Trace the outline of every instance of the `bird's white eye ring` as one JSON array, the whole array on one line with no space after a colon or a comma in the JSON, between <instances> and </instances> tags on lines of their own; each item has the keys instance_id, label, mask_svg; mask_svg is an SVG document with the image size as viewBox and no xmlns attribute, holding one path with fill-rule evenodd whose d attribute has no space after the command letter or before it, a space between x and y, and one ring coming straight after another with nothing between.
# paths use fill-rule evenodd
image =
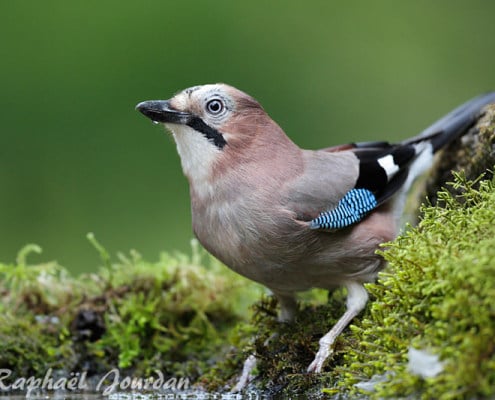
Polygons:
<instances>
[{"instance_id":1,"label":"bird's white eye ring","mask_svg":"<svg viewBox=\"0 0 495 400\"><path fill-rule=\"evenodd\" d=\"M208 101L206 105L206 108L209 113L213 115L217 115L221 113L224 109L224 105L222 101L219 99L213 99L209 101Z\"/></svg>"}]
</instances>

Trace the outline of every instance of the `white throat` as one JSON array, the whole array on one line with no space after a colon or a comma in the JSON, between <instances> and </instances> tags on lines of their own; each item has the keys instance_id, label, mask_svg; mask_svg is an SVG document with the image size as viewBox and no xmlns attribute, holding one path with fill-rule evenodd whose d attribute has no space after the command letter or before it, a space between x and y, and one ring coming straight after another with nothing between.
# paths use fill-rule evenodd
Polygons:
<instances>
[{"instance_id":1,"label":"white throat","mask_svg":"<svg viewBox=\"0 0 495 400\"><path fill-rule=\"evenodd\" d=\"M188 178L196 193L200 196L205 196L211 194L213 189L210 179L213 165L221 151L200 132L196 131L188 126L175 124L164 124L173 134L181 161L182 168L184 173Z\"/></svg>"}]
</instances>

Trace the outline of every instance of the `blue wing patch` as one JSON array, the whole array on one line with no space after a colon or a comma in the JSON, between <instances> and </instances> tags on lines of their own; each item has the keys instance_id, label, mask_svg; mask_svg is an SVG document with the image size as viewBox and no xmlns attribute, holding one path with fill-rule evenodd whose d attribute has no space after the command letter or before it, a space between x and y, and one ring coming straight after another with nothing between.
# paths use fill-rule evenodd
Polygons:
<instances>
[{"instance_id":1,"label":"blue wing patch","mask_svg":"<svg viewBox=\"0 0 495 400\"><path fill-rule=\"evenodd\" d=\"M332 210L323 212L317 217L310 222L310 229L339 229L344 228L362 220L368 213L376 207L378 203L374 194L370 191L363 188L350 190L339 202L336 208Z\"/></svg>"}]
</instances>

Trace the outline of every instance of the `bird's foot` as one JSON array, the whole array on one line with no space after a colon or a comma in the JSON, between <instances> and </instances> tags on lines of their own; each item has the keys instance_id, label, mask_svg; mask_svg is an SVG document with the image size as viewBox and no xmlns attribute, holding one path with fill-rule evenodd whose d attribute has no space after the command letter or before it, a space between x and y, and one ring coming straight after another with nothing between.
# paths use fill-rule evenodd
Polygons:
<instances>
[{"instance_id":1,"label":"bird's foot","mask_svg":"<svg viewBox=\"0 0 495 400\"><path fill-rule=\"evenodd\" d=\"M252 354L247 357L244 363L242 372L240 377L236 385L232 388L231 393L237 393L244 389L247 385L253 378L252 371L256 366L257 360L255 356Z\"/></svg>"},{"instance_id":2,"label":"bird's foot","mask_svg":"<svg viewBox=\"0 0 495 400\"><path fill-rule=\"evenodd\" d=\"M320 343L320 347L314 359L307 369L308 374L309 373L319 373L323 370L322 369L324 363L327 359L333 352L333 350L331 346L331 343L330 345L326 343Z\"/></svg>"}]
</instances>

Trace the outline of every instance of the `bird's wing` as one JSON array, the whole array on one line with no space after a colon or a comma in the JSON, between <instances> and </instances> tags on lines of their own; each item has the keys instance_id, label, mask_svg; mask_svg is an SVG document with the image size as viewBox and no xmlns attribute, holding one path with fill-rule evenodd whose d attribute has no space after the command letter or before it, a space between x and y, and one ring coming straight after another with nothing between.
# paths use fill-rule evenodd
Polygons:
<instances>
[{"instance_id":1,"label":"bird's wing","mask_svg":"<svg viewBox=\"0 0 495 400\"><path fill-rule=\"evenodd\" d=\"M329 160L325 163L321 164L310 173L305 173L306 188L311 189L311 179L321 175L330 177L327 186L328 206L320 208L317 215L311 215L311 212L300 213L308 218L300 218L308 222L311 229L322 229L329 230L345 228L360 221L373 210L388 200L403 187L407 190L412 181L430 165L434 153L466 132L475 122L486 104L495 103L495 91L477 97L468 101L441 118L418 135L397 144L391 144L387 142L363 142L326 148L314 153L327 153ZM345 159L344 154L353 154L354 160L348 160L340 168L335 168L332 159ZM322 204L317 202L303 202L308 210L313 211L311 204ZM316 189L316 198L321 200L326 196ZM346 168L349 168L356 173L345 176ZM335 195L341 196L335 203ZM334 177L342 174L341 178Z\"/></svg>"},{"instance_id":2,"label":"bird's wing","mask_svg":"<svg viewBox=\"0 0 495 400\"><path fill-rule=\"evenodd\" d=\"M326 149L315 153L330 153L335 160L339 156L352 155L352 159L345 157L346 161L343 166L336 170L331 159L327 165L326 175L338 175L340 180L330 180L326 186L326 192L317 191L317 196L327 196L327 205L319 209L316 216L310 212L301 214L311 217L306 219L311 229L333 230L345 228L362 220L372 211L390 199L403 185L408 175L408 170L411 163L424 148L422 144L399 144L393 145L386 142L366 142ZM346 168L355 171L343 179L341 171ZM306 201L307 209L314 210ZM310 177L306 176L306 181L310 181ZM320 173L325 174L319 166ZM315 176L314 172L308 175ZM321 204L325 201L317 202ZM309 182L307 186L309 190Z\"/></svg>"}]
</instances>

